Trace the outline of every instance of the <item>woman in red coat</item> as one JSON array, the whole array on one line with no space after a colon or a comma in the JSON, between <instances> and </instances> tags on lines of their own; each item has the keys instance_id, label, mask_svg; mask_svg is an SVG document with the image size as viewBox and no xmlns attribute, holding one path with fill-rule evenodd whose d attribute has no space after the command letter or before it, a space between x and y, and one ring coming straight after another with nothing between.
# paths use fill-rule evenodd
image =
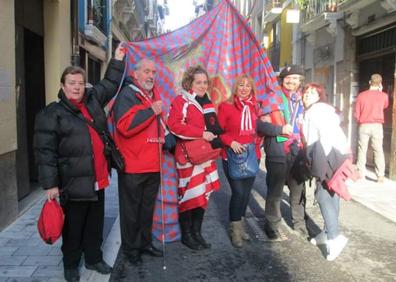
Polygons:
<instances>
[{"instance_id":1,"label":"woman in red coat","mask_svg":"<svg viewBox=\"0 0 396 282\"><path fill-rule=\"evenodd\" d=\"M221 136L221 140L225 146L222 153L224 171L231 188L232 193L229 206L230 234L231 240L234 246L240 248L243 244L243 240L249 240L250 238L244 229L242 220L245 215L251 191L255 178L255 176L237 180L232 178L228 172L229 162L227 158L226 150L230 148L235 154L239 154L246 150L248 145L253 146L253 150L255 149L257 159L260 160L260 150L259 145L261 140L257 138L256 133L257 107L255 96L256 96L256 91L253 79L249 76L244 74L236 78L229 101L220 104L218 114L220 126L225 130Z\"/></svg>"},{"instance_id":2,"label":"woman in red coat","mask_svg":"<svg viewBox=\"0 0 396 282\"><path fill-rule=\"evenodd\" d=\"M188 69L184 74L182 80L182 89L181 94L174 99L171 106L168 119L168 124L170 131L178 137L178 143L185 142L188 140L198 139L202 138L210 142L213 149L223 147L219 137L222 132L218 122L214 106L210 100L207 93L209 81L207 71L200 66L195 66ZM210 160L200 164L193 164L189 162L181 163L176 156L176 166L179 178L178 184L179 204L179 218L182 234L182 243L191 249L198 250L207 249L212 246L205 241L201 234L201 227L205 210L207 206L209 197L212 192L219 189L220 185L216 164L214 160Z\"/></svg>"}]
</instances>

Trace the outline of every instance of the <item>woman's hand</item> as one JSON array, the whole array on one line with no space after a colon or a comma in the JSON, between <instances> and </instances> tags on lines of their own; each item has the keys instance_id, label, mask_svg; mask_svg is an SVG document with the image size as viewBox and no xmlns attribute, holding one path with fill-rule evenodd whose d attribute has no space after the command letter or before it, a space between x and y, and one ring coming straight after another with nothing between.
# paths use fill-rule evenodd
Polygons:
<instances>
[{"instance_id":1,"label":"woman's hand","mask_svg":"<svg viewBox=\"0 0 396 282\"><path fill-rule=\"evenodd\" d=\"M47 190L47 195L48 201L52 201L50 200L54 199L59 196L59 189L58 187L54 187Z\"/></svg>"},{"instance_id":2,"label":"woman's hand","mask_svg":"<svg viewBox=\"0 0 396 282\"><path fill-rule=\"evenodd\" d=\"M243 153L246 149L245 146L236 141L232 141L231 145L230 146L234 152L234 153L239 154Z\"/></svg>"},{"instance_id":3,"label":"woman's hand","mask_svg":"<svg viewBox=\"0 0 396 282\"><path fill-rule=\"evenodd\" d=\"M203 133L203 137L202 135L203 139L204 139L210 142L211 141L217 137L217 135L215 135L211 132L207 131L204 131Z\"/></svg>"},{"instance_id":4,"label":"woman's hand","mask_svg":"<svg viewBox=\"0 0 396 282\"><path fill-rule=\"evenodd\" d=\"M120 42L118 46L115 51L114 58L117 60L122 61L124 59L126 52L126 47L121 47L126 43L124 42Z\"/></svg>"}]
</instances>

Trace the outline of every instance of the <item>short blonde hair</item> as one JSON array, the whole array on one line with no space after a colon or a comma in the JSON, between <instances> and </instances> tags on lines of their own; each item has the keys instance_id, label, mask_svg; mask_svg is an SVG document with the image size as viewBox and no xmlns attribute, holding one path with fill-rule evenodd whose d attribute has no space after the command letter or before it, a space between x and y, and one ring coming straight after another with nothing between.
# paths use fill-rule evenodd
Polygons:
<instances>
[{"instance_id":1,"label":"short blonde hair","mask_svg":"<svg viewBox=\"0 0 396 282\"><path fill-rule=\"evenodd\" d=\"M237 77L236 78L232 87L232 90L231 95L229 99L230 102L232 102L234 98L237 94L237 90L238 86L245 78L252 87L252 93L255 98L256 96L257 91L256 88L255 83L252 77L246 74L242 74Z\"/></svg>"},{"instance_id":2,"label":"short blonde hair","mask_svg":"<svg viewBox=\"0 0 396 282\"><path fill-rule=\"evenodd\" d=\"M373 86L379 86L382 82L382 76L379 74L374 74L372 75L371 76L370 81L370 85Z\"/></svg>"}]
</instances>

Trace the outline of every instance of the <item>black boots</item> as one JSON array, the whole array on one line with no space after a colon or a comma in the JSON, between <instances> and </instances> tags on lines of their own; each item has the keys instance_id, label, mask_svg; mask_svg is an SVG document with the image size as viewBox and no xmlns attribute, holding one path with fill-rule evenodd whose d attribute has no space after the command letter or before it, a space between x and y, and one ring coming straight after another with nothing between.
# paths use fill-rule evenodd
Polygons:
<instances>
[{"instance_id":1,"label":"black boots","mask_svg":"<svg viewBox=\"0 0 396 282\"><path fill-rule=\"evenodd\" d=\"M179 214L179 220L182 233L182 243L191 249L196 250L200 250L207 249L211 247L211 245L207 243L204 239L201 234L201 229L204 212L203 208L197 208L192 210L184 212Z\"/></svg>"},{"instance_id":2,"label":"black boots","mask_svg":"<svg viewBox=\"0 0 396 282\"><path fill-rule=\"evenodd\" d=\"M208 249L211 248L211 244L207 243L203 237L202 238L201 229L205 210L201 208L197 208L193 210L192 211L192 236L204 249Z\"/></svg>"}]
</instances>

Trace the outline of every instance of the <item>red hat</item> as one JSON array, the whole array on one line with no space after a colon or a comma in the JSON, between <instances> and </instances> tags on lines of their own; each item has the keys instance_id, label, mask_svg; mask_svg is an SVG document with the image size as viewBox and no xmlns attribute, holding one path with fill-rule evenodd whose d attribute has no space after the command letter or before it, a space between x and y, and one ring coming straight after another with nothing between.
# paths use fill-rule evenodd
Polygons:
<instances>
[{"instance_id":1,"label":"red hat","mask_svg":"<svg viewBox=\"0 0 396 282\"><path fill-rule=\"evenodd\" d=\"M64 214L62 209L58 202L54 199L50 201L45 201L39 217L37 227L38 227L38 231L42 239L48 244L52 244L61 236L64 222Z\"/></svg>"}]
</instances>

